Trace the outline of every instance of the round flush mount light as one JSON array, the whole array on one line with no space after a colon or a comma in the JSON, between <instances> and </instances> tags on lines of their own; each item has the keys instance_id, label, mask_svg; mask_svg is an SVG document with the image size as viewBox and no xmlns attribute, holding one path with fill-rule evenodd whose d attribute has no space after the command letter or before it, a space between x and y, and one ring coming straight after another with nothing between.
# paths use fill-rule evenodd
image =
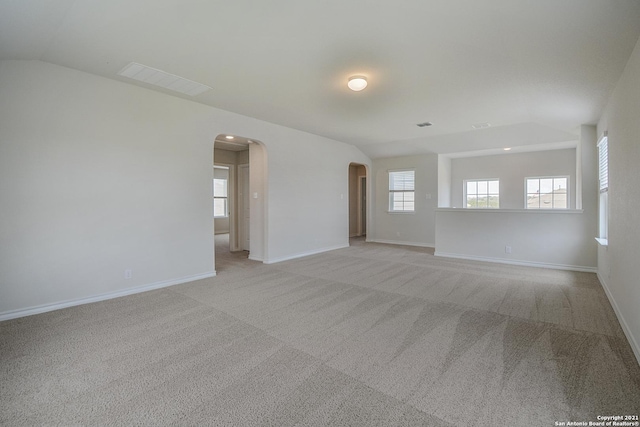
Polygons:
<instances>
[{"instance_id":1,"label":"round flush mount light","mask_svg":"<svg viewBox=\"0 0 640 427\"><path fill-rule=\"evenodd\" d=\"M348 79L348 84L347 84L350 89L354 91L360 91L366 88L368 83L367 82L366 77L362 76L353 76Z\"/></svg>"},{"instance_id":2,"label":"round flush mount light","mask_svg":"<svg viewBox=\"0 0 640 427\"><path fill-rule=\"evenodd\" d=\"M229 140L233 140L234 138L233 136L229 135L225 136L225 138Z\"/></svg>"}]
</instances>

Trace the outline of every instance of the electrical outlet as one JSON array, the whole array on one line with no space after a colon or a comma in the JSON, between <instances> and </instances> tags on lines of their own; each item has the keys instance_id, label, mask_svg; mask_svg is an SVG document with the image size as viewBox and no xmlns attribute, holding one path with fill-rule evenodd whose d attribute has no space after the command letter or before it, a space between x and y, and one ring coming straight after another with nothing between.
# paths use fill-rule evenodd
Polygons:
<instances>
[{"instance_id":1,"label":"electrical outlet","mask_svg":"<svg viewBox=\"0 0 640 427\"><path fill-rule=\"evenodd\" d=\"M127 269L124 271L124 275L125 279L131 279L132 277L132 269Z\"/></svg>"},{"instance_id":2,"label":"electrical outlet","mask_svg":"<svg viewBox=\"0 0 640 427\"><path fill-rule=\"evenodd\" d=\"M512 247L510 246L505 246L505 253L510 254L512 253Z\"/></svg>"}]
</instances>

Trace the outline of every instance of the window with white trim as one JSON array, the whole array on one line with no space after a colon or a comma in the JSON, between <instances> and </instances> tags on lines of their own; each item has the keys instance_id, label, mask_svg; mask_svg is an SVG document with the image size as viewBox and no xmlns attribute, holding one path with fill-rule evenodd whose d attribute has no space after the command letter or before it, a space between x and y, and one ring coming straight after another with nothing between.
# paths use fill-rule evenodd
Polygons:
<instances>
[{"instance_id":1,"label":"window with white trim","mask_svg":"<svg viewBox=\"0 0 640 427\"><path fill-rule=\"evenodd\" d=\"M608 239L608 191L609 187L608 180L608 136L606 131L599 141L597 146L598 150L599 182L599 239Z\"/></svg>"},{"instance_id":2,"label":"window with white trim","mask_svg":"<svg viewBox=\"0 0 640 427\"><path fill-rule=\"evenodd\" d=\"M401 171L389 171L389 212L415 212L415 170L403 170Z\"/></svg>"},{"instance_id":3,"label":"window with white trim","mask_svg":"<svg viewBox=\"0 0 640 427\"><path fill-rule=\"evenodd\" d=\"M525 179L526 199L525 209L569 209L569 176L555 176L553 177L529 177Z\"/></svg>"},{"instance_id":4,"label":"window with white trim","mask_svg":"<svg viewBox=\"0 0 640 427\"><path fill-rule=\"evenodd\" d=\"M213 206L214 208L214 218L225 218L229 216L228 201L228 183L229 167L214 166L213 190L214 202Z\"/></svg>"},{"instance_id":5,"label":"window with white trim","mask_svg":"<svg viewBox=\"0 0 640 427\"><path fill-rule=\"evenodd\" d=\"M485 209L499 208L499 179L489 179L487 180L464 180L464 190L465 204L466 208L476 208Z\"/></svg>"}]
</instances>

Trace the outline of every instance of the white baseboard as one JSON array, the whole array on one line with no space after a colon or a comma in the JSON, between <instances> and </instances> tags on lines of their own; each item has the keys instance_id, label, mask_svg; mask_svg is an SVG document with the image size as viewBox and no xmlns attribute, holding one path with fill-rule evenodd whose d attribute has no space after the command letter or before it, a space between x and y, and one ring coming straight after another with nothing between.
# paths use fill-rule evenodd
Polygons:
<instances>
[{"instance_id":1,"label":"white baseboard","mask_svg":"<svg viewBox=\"0 0 640 427\"><path fill-rule=\"evenodd\" d=\"M553 269L597 273L597 267L592 267L558 264L534 262L518 260L512 260L500 258L483 257L440 252L436 250L434 254L436 256L459 259L487 262L506 264L513 265Z\"/></svg>"},{"instance_id":2,"label":"white baseboard","mask_svg":"<svg viewBox=\"0 0 640 427\"><path fill-rule=\"evenodd\" d=\"M345 244L342 244L330 247L327 247L298 254L291 255L270 259L264 261L265 264L272 264L289 260L300 258L317 254L330 251L344 248L349 247L349 243Z\"/></svg>"},{"instance_id":3,"label":"white baseboard","mask_svg":"<svg viewBox=\"0 0 640 427\"><path fill-rule=\"evenodd\" d=\"M81 298L36 306L27 308L8 311L0 313L0 321L8 320L42 313L70 307L80 305L116 298L184 283L216 276L216 271L206 273L158 282L117 291Z\"/></svg>"},{"instance_id":4,"label":"white baseboard","mask_svg":"<svg viewBox=\"0 0 640 427\"><path fill-rule=\"evenodd\" d=\"M640 364L640 347L637 342L630 329L618 305L611 292L607 283L598 271L597 275L600 282L601 283L610 303L611 304L618 319L620 323L624 333L628 341L629 342L637 360Z\"/></svg>"},{"instance_id":5,"label":"white baseboard","mask_svg":"<svg viewBox=\"0 0 640 427\"><path fill-rule=\"evenodd\" d=\"M431 248L435 248L435 244L433 243L408 242L408 241L387 240L383 239L367 239L366 242L380 243L387 244L399 245L410 246L422 247Z\"/></svg>"}]
</instances>

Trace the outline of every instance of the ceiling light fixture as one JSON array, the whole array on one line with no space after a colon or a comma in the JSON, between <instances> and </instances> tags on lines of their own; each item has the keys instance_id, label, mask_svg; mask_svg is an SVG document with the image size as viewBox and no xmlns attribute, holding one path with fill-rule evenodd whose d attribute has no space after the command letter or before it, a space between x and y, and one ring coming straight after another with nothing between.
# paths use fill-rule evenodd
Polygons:
<instances>
[{"instance_id":1,"label":"ceiling light fixture","mask_svg":"<svg viewBox=\"0 0 640 427\"><path fill-rule=\"evenodd\" d=\"M353 76L348 79L348 86L351 90L356 91L360 91L366 88L368 83L367 82L366 77L362 76Z\"/></svg>"},{"instance_id":2,"label":"ceiling light fixture","mask_svg":"<svg viewBox=\"0 0 640 427\"><path fill-rule=\"evenodd\" d=\"M233 140L235 138L232 136L228 135L224 137L229 140Z\"/></svg>"},{"instance_id":3,"label":"ceiling light fixture","mask_svg":"<svg viewBox=\"0 0 640 427\"><path fill-rule=\"evenodd\" d=\"M509 147L502 149L505 151L509 151L512 149Z\"/></svg>"}]
</instances>

